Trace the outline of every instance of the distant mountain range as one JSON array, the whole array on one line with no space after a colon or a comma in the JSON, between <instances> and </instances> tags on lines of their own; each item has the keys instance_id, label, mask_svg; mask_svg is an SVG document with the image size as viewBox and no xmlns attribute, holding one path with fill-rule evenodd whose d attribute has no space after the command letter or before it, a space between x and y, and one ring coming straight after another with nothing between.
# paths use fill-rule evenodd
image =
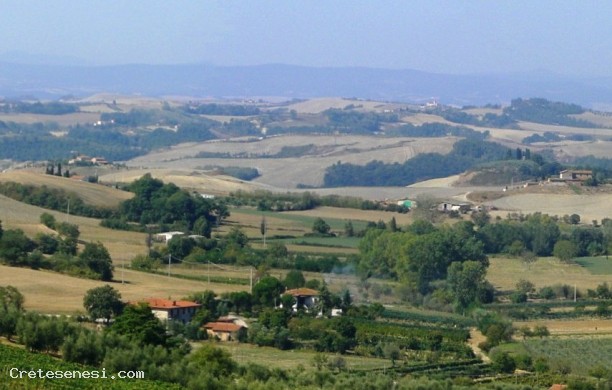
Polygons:
<instances>
[{"instance_id":1,"label":"distant mountain range","mask_svg":"<svg viewBox=\"0 0 612 390\"><path fill-rule=\"evenodd\" d=\"M0 95L8 98L31 97L42 99L52 99L70 95L80 97L103 92L152 96L165 96L174 95L217 98L256 97L310 98L334 96L417 103L435 99L445 104L472 105L507 103L515 97L541 97L551 100L577 103L588 107L601 108L612 107L612 78L577 78L542 72L503 74L480 74L462 75L438 74L412 70L398 70L352 67L322 68L275 64L252 66L176 65L120 65L110 66L23 64L5 61L0 59Z\"/></svg>"}]
</instances>

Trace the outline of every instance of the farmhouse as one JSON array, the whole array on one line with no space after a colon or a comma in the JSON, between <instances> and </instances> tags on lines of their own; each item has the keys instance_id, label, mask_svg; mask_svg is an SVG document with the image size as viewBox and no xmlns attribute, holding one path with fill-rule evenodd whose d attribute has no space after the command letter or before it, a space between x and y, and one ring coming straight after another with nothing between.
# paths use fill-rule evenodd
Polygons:
<instances>
[{"instance_id":1,"label":"farmhouse","mask_svg":"<svg viewBox=\"0 0 612 390\"><path fill-rule=\"evenodd\" d=\"M183 323L189 322L201 306L201 305L195 302L188 301L160 299L158 298L149 298L135 303L145 303L149 305L154 315L162 321L166 323L170 321L180 321Z\"/></svg>"},{"instance_id":2,"label":"farmhouse","mask_svg":"<svg viewBox=\"0 0 612 390\"><path fill-rule=\"evenodd\" d=\"M561 180L568 181L584 181L589 179L592 178L592 171L590 170L565 170L561 171L559 176Z\"/></svg>"},{"instance_id":3,"label":"farmhouse","mask_svg":"<svg viewBox=\"0 0 612 390\"><path fill-rule=\"evenodd\" d=\"M285 291L284 294L287 294L293 296L296 302L292 307L294 312L298 311L300 309L304 309L309 310L315 307L318 301L319 293L317 290L306 288L298 288Z\"/></svg>"},{"instance_id":4,"label":"farmhouse","mask_svg":"<svg viewBox=\"0 0 612 390\"><path fill-rule=\"evenodd\" d=\"M208 337L219 339L221 341L235 341L240 338L240 334L244 332L246 328L239 324L231 322L209 322L202 327L206 330Z\"/></svg>"}]
</instances>

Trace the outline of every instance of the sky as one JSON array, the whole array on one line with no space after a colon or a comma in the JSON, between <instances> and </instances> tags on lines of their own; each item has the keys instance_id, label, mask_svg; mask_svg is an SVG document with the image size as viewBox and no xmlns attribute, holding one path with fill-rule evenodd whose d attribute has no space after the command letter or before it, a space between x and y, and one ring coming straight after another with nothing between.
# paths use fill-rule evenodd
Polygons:
<instances>
[{"instance_id":1,"label":"sky","mask_svg":"<svg viewBox=\"0 0 612 390\"><path fill-rule=\"evenodd\" d=\"M574 76L612 76L612 1L522 1L435 1L403 0L399 1L331 0L226 0L220 1L198 0L168 1L68 0L38 1L4 0L0 4L0 60L20 56L30 62L75 63L98 65L131 64L176 64L251 65L276 63L323 67L353 66L398 69L414 69L438 73L465 74L545 71Z\"/></svg>"}]
</instances>

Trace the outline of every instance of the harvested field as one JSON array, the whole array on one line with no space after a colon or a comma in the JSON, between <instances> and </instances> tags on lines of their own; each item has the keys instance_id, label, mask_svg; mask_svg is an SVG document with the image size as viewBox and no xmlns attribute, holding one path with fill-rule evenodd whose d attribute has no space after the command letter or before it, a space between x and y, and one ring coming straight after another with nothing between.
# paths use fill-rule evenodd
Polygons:
<instances>
[{"instance_id":1,"label":"harvested field","mask_svg":"<svg viewBox=\"0 0 612 390\"><path fill-rule=\"evenodd\" d=\"M182 188L191 189L198 191L202 193L217 195L225 195L239 190L248 191L252 191L258 189L268 189L265 185L243 181L232 177L220 175L210 175L204 172L190 169L131 169L123 171L106 174L100 177L100 182L111 183L130 183L149 173L155 178L159 179L167 183L173 183Z\"/></svg>"},{"instance_id":2,"label":"harvested field","mask_svg":"<svg viewBox=\"0 0 612 390\"><path fill-rule=\"evenodd\" d=\"M79 124L92 123L97 121L101 118L99 113L79 112L75 113L60 115L49 115L25 113L21 114L0 114L0 121L20 123L28 123L28 124L41 122L44 123L49 123L54 122L63 127Z\"/></svg>"},{"instance_id":3,"label":"harvested field","mask_svg":"<svg viewBox=\"0 0 612 390\"><path fill-rule=\"evenodd\" d=\"M445 154L450 152L457 139L453 137L437 138L391 138L360 136L296 136L271 137L261 140L237 140L182 144L175 147L136 158L127 163L131 166L142 166L173 169L193 169L206 166L235 166L257 168L262 176L254 181L281 188L295 188L298 184L319 185L323 182L325 169L339 161L362 165L373 160L378 160L389 163L400 163L419 154L431 152ZM278 153L285 146L301 146L311 144L319 148L317 152L299 157L283 158L261 158L262 155L272 155ZM200 151L217 153L244 154L253 158L192 158Z\"/></svg>"},{"instance_id":4,"label":"harvested field","mask_svg":"<svg viewBox=\"0 0 612 390\"><path fill-rule=\"evenodd\" d=\"M125 285L120 282L122 273L121 269L115 269L115 278L118 282L110 283L72 277L47 271L37 271L28 269L0 266L0 285L4 286L9 285L15 286L25 297L25 306L27 310L33 310L45 313L70 314L79 311L83 312L83 297L87 290L106 284L110 284L121 293L123 301L137 300L149 297L175 298L177 299L185 297L192 293L210 289L219 294L224 292L248 290L248 286L217 284L213 283L209 285L203 282L172 278L166 276L143 273L125 269L124 274Z\"/></svg>"},{"instance_id":5,"label":"harvested field","mask_svg":"<svg viewBox=\"0 0 612 390\"><path fill-rule=\"evenodd\" d=\"M342 109L349 105L361 106L366 109L372 110L389 104L374 101L354 100L342 98L327 97L329 98L317 98L288 105L287 110L294 110L300 113L320 113L331 108Z\"/></svg>"},{"instance_id":6,"label":"harvested field","mask_svg":"<svg viewBox=\"0 0 612 390\"><path fill-rule=\"evenodd\" d=\"M487 273L487 278L497 289L508 290L514 290L517 282L521 279L525 279L535 284L537 289L546 286L551 286L557 284L567 284L571 286L575 284L579 290L586 293L586 289L595 289L600 283L612 281L612 275L598 275L590 273L587 269L577 264L571 264L563 263L555 258L540 258L529 267L523 263L520 259L515 258L497 257L490 257L490 266Z\"/></svg>"},{"instance_id":7,"label":"harvested field","mask_svg":"<svg viewBox=\"0 0 612 390\"><path fill-rule=\"evenodd\" d=\"M546 124L542 124L530 122L519 122L520 128L526 131L539 132L551 132L563 134L581 134L598 136L602 137L606 137L612 135L612 129L600 128L583 128L564 126L559 126Z\"/></svg>"},{"instance_id":8,"label":"harvested field","mask_svg":"<svg viewBox=\"0 0 612 390\"><path fill-rule=\"evenodd\" d=\"M75 193L86 203L96 206L112 208L118 206L121 202L133 197L132 193L105 186L103 185L90 183L78 180L44 174L25 170L14 170L0 173L0 182L15 182L26 185L42 186L44 185L49 188L62 190Z\"/></svg>"},{"instance_id":9,"label":"harvested field","mask_svg":"<svg viewBox=\"0 0 612 390\"><path fill-rule=\"evenodd\" d=\"M410 185L406 188L434 188L438 187L442 188L453 187L456 183L461 177L461 175L454 175L449 177L433 179L420 182Z\"/></svg>"},{"instance_id":10,"label":"harvested field","mask_svg":"<svg viewBox=\"0 0 612 390\"><path fill-rule=\"evenodd\" d=\"M583 222L588 223L593 220L599 220L612 217L612 194L539 194L525 193L527 194L512 195L484 203L486 205L495 207L503 211L528 213L541 212L545 214L561 216L568 214L576 214L580 215Z\"/></svg>"},{"instance_id":11,"label":"harvested field","mask_svg":"<svg viewBox=\"0 0 612 390\"><path fill-rule=\"evenodd\" d=\"M608 319L584 318L585 319L569 320L545 320L523 321L518 321L513 323L515 327L527 326L532 327L536 325L542 325L546 326L552 335L606 335L612 335L612 320Z\"/></svg>"}]
</instances>

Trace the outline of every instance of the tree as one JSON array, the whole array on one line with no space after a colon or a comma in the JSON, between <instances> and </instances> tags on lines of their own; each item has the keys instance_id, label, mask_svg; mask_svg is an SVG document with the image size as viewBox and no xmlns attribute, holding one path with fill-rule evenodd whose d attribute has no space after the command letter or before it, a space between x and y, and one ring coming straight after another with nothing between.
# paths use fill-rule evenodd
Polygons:
<instances>
[{"instance_id":1,"label":"tree","mask_svg":"<svg viewBox=\"0 0 612 390\"><path fill-rule=\"evenodd\" d=\"M129 305L125 307L121 315L117 316L110 328L111 331L121 335L124 335L142 344L165 345L167 340L166 331L164 327L157 317L153 313L150 307L145 303L134 305Z\"/></svg>"},{"instance_id":2,"label":"tree","mask_svg":"<svg viewBox=\"0 0 612 390\"><path fill-rule=\"evenodd\" d=\"M35 248L34 242L27 237L22 230L16 229L17 230L11 229L3 232L0 242L0 257L6 260L9 265L17 265L26 263L27 253L31 251Z\"/></svg>"},{"instance_id":3,"label":"tree","mask_svg":"<svg viewBox=\"0 0 612 390\"><path fill-rule=\"evenodd\" d=\"M177 260L181 260L188 256L196 245L195 240L189 237L188 237L178 235L173 237L168 241L167 246L168 250L172 257Z\"/></svg>"},{"instance_id":4,"label":"tree","mask_svg":"<svg viewBox=\"0 0 612 390\"><path fill-rule=\"evenodd\" d=\"M481 228L490 222L491 217L489 213L486 211L478 211L472 213L471 216L472 221L477 225L475 226L481 227Z\"/></svg>"},{"instance_id":5,"label":"tree","mask_svg":"<svg viewBox=\"0 0 612 390\"><path fill-rule=\"evenodd\" d=\"M353 237L355 234L354 228L352 222L350 220L346 222L345 227L345 236L349 237Z\"/></svg>"},{"instance_id":6,"label":"tree","mask_svg":"<svg viewBox=\"0 0 612 390\"><path fill-rule=\"evenodd\" d=\"M13 307L21 312L23 309L24 297L19 291L16 287L10 285L5 287L0 286L0 305L5 308L9 307Z\"/></svg>"},{"instance_id":7,"label":"tree","mask_svg":"<svg viewBox=\"0 0 612 390\"><path fill-rule=\"evenodd\" d=\"M196 367L196 369L205 371L209 373L214 377L228 377L239 367L232 359L230 353L220 348L217 348L209 344L204 344L189 357L190 363Z\"/></svg>"},{"instance_id":8,"label":"tree","mask_svg":"<svg viewBox=\"0 0 612 390\"><path fill-rule=\"evenodd\" d=\"M331 228L322 218L318 218L314 221L313 225L312 230L315 233L323 234L326 235L330 233Z\"/></svg>"},{"instance_id":9,"label":"tree","mask_svg":"<svg viewBox=\"0 0 612 390\"><path fill-rule=\"evenodd\" d=\"M508 353L504 352L499 352L492 354L491 359L493 367L496 371L506 373L513 373L516 367L516 364L514 360Z\"/></svg>"},{"instance_id":10,"label":"tree","mask_svg":"<svg viewBox=\"0 0 612 390\"><path fill-rule=\"evenodd\" d=\"M486 268L479 262L469 261L462 262L454 262L449 266L447 279L449 286L455 297L456 308L461 311L473 304L478 302L479 295L478 291L485 287L485 282Z\"/></svg>"},{"instance_id":11,"label":"tree","mask_svg":"<svg viewBox=\"0 0 612 390\"><path fill-rule=\"evenodd\" d=\"M124 306L119 292L109 285L105 285L105 286L94 288L87 291L83 299L83 306L93 321L99 318L105 319L108 324L111 318L120 314Z\"/></svg>"},{"instance_id":12,"label":"tree","mask_svg":"<svg viewBox=\"0 0 612 390\"><path fill-rule=\"evenodd\" d=\"M385 357L391 360L393 368L394 366L395 368L395 363L397 359L399 359L401 351L398 345L394 343L386 343L383 348L383 353Z\"/></svg>"},{"instance_id":13,"label":"tree","mask_svg":"<svg viewBox=\"0 0 612 390\"><path fill-rule=\"evenodd\" d=\"M285 286L289 289L293 289L301 287L302 287L306 284L305 278L302 272L298 270L292 270L287 273L287 274L284 280L284 282Z\"/></svg>"},{"instance_id":14,"label":"tree","mask_svg":"<svg viewBox=\"0 0 612 390\"><path fill-rule=\"evenodd\" d=\"M110 255L108 251L100 241L96 243L86 243L85 247L79 256L80 259L84 261L91 270L98 275L101 280L106 281L112 280L113 276L113 267Z\"/></svg>"},{"instance_id":15,"label":"tree","mask_svg":"<svg viewBox=\"0 0 612 390\"><path fill-rule=\"evenodd\" d=\"M40 222L44 225L51 229L55 229L57 223L55 218L52 214L45 212L40 215Z\"/></svg>"},{"instance_id":16,"label":"tree","mask_svg":"<svg viewBox=\"0 0 612 390\"><path fill-rule=\"evenodd\" d=\"M263 306L272 306L275 302L279 302L280 297L284 289L283 284L277 279L273 277L269 276L264 276L259 282L254 285L253 290L253 299L254 303L259 304Z\"/></svg>"},{"instance_id":17,"label":"tree","mask_svg":"<svg viewBox=\"0 0 612 390\"><path fill-rule=\"evenodd\" d=\"M415 200L416 204L413 212L415 220L422 220L433 223L438 219L440 214L437 209L438 203L439 205L439 200L429 195L422 194L424 195L418 195Z\"/></svg>"},{"instance_id":18,"label":"tree","mask_svg":"<svg viewBox=\"0 0 612 390\"><path fill-rule=\"evenodd\" d=\"M263 238L263 247L265 250L266 246L266 238L267 228L267 224L265 216L262 216L262 219L260 225L260 232Z\"/></svg>"},{"instance_id":19,"label":"tree","mask_svg":"<svg viewBox=\"0 0 612 390\"><path fill-rule=\"evenodd\" d=\"M395 217L392 217L388 225L388 227L391 232L395 232L399 230L397 224Z\"/></svg>"},{"instance_id":20,"label":"tree","mask_svg":"<svg viewBox=\"0 0 612 390\"><path fill-rule=\"evenodd\" d=\"M563 262L568 262L577 255L577 249L576 245L572 242L567 240L559 240L554 246L553 255Z\"/></svg>"}]
</instances>

